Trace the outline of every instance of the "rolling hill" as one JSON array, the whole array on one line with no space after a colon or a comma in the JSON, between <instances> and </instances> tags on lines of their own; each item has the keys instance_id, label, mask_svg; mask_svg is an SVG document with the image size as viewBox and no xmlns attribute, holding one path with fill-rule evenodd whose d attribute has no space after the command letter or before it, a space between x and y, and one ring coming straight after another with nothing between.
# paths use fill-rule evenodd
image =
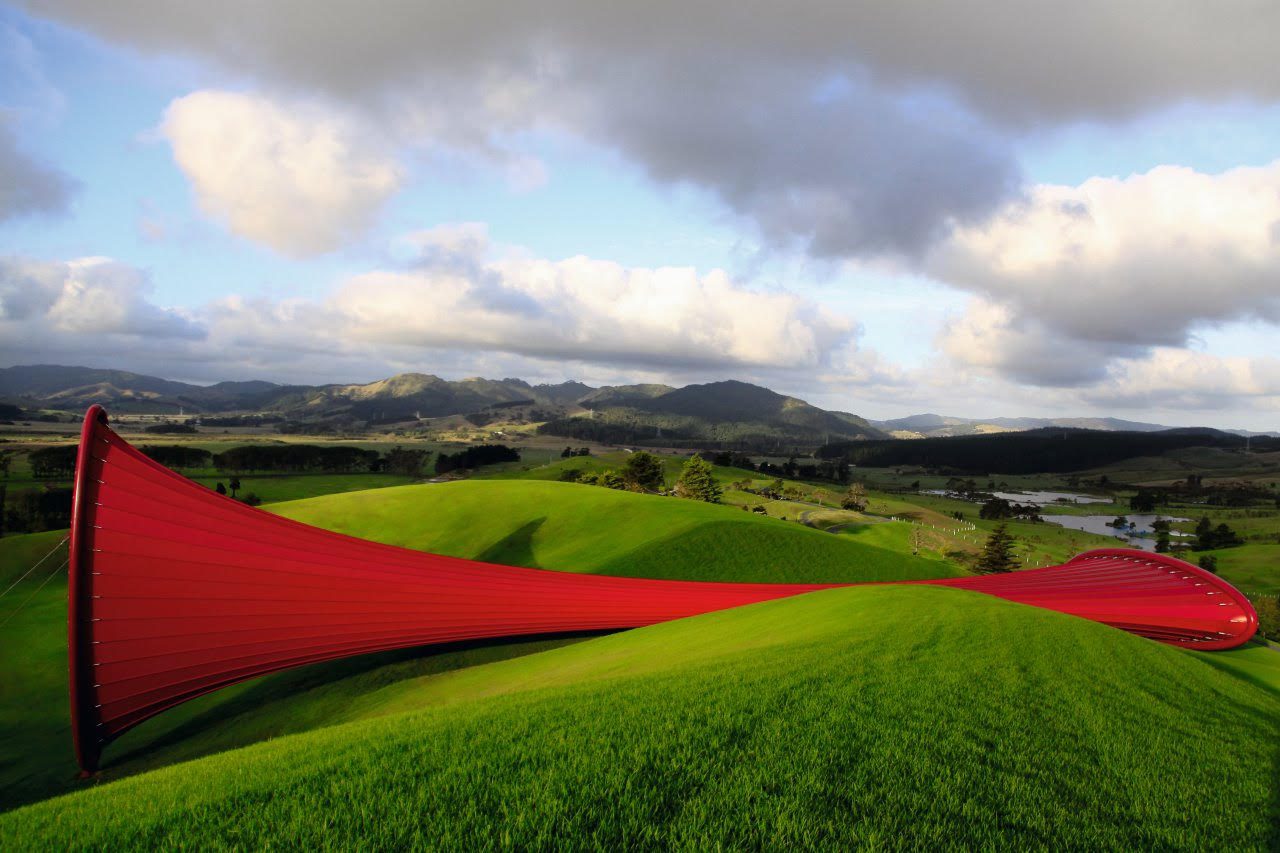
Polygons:
<instances>
[{"instance_id":1,"label":"rolling hill","mask_svg":"<svg viewBox=\"0 0 1280 853\"><path fill-rule=\"evenodd\" d=\"M349 846L540 847L570 836L602 846L776 847L832 846L1264 849L1275 842L1273 775L1280 732L1280 694L1217 669L1205 658L1061 615L953 590L894 587L835 590L672 622L509 660L393 684L341 723L165 768L0 815L0 847Z\"/></svg>"},{"instance_id":2,"label":"rolling hill","mask_svg":"<svg viewBox=\"0 0 1280 853\"><path fill-rule=\"evenodd\" d=\"M783 395L762 387L738 381L724 381L664 390L665 386L632 386L624 393L611 393L583 401L591 416L555 419L538 428L541 433L576 439L638 445L695 447L790 451L793 447L815 447L828 442L886 437L864 419L852 414L822 410L796 398Z\"/></svg>"},{"instance_id":3,"label":"rolling hill","mask_svg":"<svg viewBox=\"0 0 1280 853\"><path fill-rule=\"evenodd\" d=\"M844 582L941 577L955 572L946 564L855 543L799 525L715 505L573 484L532 480L471 480L452 483L383 488L371 493L351 493L273 505L273 511L302 522L395 545L493 562L570 571L647 577L772 582Z\"/></svg>"},{"instance_id":4,"label":"rolling hill","mask_svg":"<svg viewBox=\"0 0 1280 853\"><path fill-rule=\"evenodd\" d=\"M1280 656L1260 647L1210 655L1175 650L1082 620L953 589L854 586L598 638L389 653L285 672L216 692L153 719L108 748L106 771L87 789L73 783L65 707L65 586L60 578L36 591L37 573L16 591L33 602L0 631L0 804L11 806L70 790L72 794L0 814L0 848L315 845L539 846L571 834L605 846L726 846L1265 847L1275 841L1272 780L1280 735ZM724 507L555 482L465 481L326 496L272 507L288 517L379 540L465 556L559 569L719 580L862 580L937 576L947 566ZM7 584L61 537L60 532L0 539L0 583Z\"/></svg>"},{"instance_id":5,"label":"rolling hill","mask_svg":"<svg viewBox=\"0 0 1280 853\"><path fill-rule=\"evenodd\" d=\"M850 581L939 577L955 573L950 565L867 546L791 523L759 517L727 507L564 483L531 481L463 481L454 483L385 488L277 504L271 509L301 521L370 539L469 558L569 571L710 580L799 581ZM376 658L383 663L341 663L306 670L313 675L283 673L212 694L151 721L108 749L109 777L217 749L238 746L281 733L325 724L356 695L385 686L385 682L452 666L453 657L390 655ZM43 569L13 592L17 596L36 595L18 617L0 630L0 803L0 807L65 790L73 777L66 701L65 580L60 576L36 592ZM0 589L5 587L62 538L62 531L0 538ZM240 704L264 696L286 704L264 712ZM514 655L538 647L519 642L485 654ZM326 687L326 678L345 679L341 687ZM230 731L217 721L236 717ZM299 684L307 685L302 699L295 695Z\"/></svg>"}]
</instances>

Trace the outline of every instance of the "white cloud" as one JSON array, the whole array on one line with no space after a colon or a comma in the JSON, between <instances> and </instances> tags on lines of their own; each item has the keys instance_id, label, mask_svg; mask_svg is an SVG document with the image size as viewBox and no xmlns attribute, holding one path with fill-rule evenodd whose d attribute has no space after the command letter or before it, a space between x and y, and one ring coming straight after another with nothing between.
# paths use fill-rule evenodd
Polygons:
<instances>
[{"instance_id":1,"label":"white cloud","mask_svg":"<svg viewBox=\"0 0 1280 853\"><path fill-rule=\"evenodd\" d=\"M370 132L351 119L308 103L278 103L260 96L204 89L171 102L160 129L172 147L174 159L191 182L201 209L239 235L292 255L311 255L335 249L369 229L383 203L398 190L404 178L400 166Z\"/></svg>"},{"instance_id":2,"label":"white cloud","mask_svg":"<svg viewBox=\"0 0 1280 853\"><path fill-rule=\"evenodd\" d=\"M632 268L581 256L553 262L493 248L481 226L453 226L415 235L420 257L410 268L371 271L349 278L324 298L276 300L230 296L184 314L148 303L146 276L126 265L95 258L59 264L9 258L0 268L0 328L12 333L1 350L8 358L57 360L96 346L101 357L133 355L124 336L150 337L149 357L167 350L166 363L205 360L214 375L244 362L276 366L275 378L288 379L291 370L317 370L321 362L336 374L346 374L350 364L382 365L381 369L434 369L434 362L479 361L499 353L533 360L669 372L750 369L802 372L849 358L857 325L791 293L753 291L734 282L720 270L702 274L690 268Z\"/></svg>"},{"instance_id":3,"label":"white cloud","mask_svg":"<svg viewBox=\"0 0 1280 853\"><path fill-rule=\"evenodd\" d=\"M1078 186L1039 186L983 226L962 228L930 252L924 266L936 279L979 295L965 316L952 322L941 338L942 349L968 364L992 369L1029 383L1061 384L1096 380L1112 359L1138 356L1157 346L1181 348L1199 328L1240 320L1280 321L1280 160L1263 167L1240 168L1213 175L1167 165L1123 179L1093 178Z\"/></svg>"},{"instance_id":4,"label":"white cloud","mask_svg":"<svg viewBox=\"0 0 1280 853\"><path fill-rule=\"evenodd\" d=\"M11 360L30 361L33 355L67 355L100 352L159 352L188 345L203 338L204 329L184 313L156 306L149 301L152 288L144 273L130 266L104 258L84 258L61 263L9 257L0 259L0 353Z\"/></svg>"},{"instance_id":5,"label":"white cloud","mask_svg":"<svg viewBox=\"0 0 1280 853\"><path fill-rule=\"evenodd\" d=\"M418 236L422 262L409 270L369 272L351 279L321 305L351 340L406 346L494 350L537 357L674 367L697 365L764 365L797 368L817 366L854 335L853 325L794 295L746 290L720 271L701 274L690 268L627 268L612 262L578 257L555 261L514 256L494 257L483 228L473 226L438 229Z\"/></svg>"},{"instance_id":6,"label":"white cloud","mask_svg":"<svg viewBox=\"0 0 1280 853\"><path fill-rule=\"evenodd\" d=\"M1254 357L1224 357L1197 351L1162 347L1154 349L1146 358L1117 362L1106 381L1084 391L1081 397L1097 407L1121 406L1131 409L1163 408L1211 412L1239 406L1246 400L1251 407L1280 411L1280 358L1270 356Z\"/></svg>"}]
</instances>

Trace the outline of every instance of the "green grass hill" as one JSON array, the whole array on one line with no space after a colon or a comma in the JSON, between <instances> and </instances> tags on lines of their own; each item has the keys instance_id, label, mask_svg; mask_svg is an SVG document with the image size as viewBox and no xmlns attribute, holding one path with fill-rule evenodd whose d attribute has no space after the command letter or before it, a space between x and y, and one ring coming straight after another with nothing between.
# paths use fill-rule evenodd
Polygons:
<instances>
[{"instance_id":1,"label":"green grass hill","mask_svg":"<svg viewBox=\"0 0 1280 853\"><path fill-rule=\"evenodd\" d=\"M305 522L380 541L464 557L553 569L654 577L771 581L847 581L938 577L954 571L947 563L912 558L880 547L866 547L792 523L758 517L732 508L557 482L462 482L386 488L278 504L271 509ZM108 778L333 722L370 692L400 680L545 648L545 643L516 643L466 651L399 653L313 667L221 690L151 720L107 749ZM36 586L64 557L60 554L5 599L0 618L34 591L36 597L0 631L0 809L68 789L74 779L66 701L65 580L61 574L37 591ZM59 532L0 538L0 588L7 586L65 535Z\"/></svg>"},{"instance_id":2,"label":"green grass hill","mask_svg":"<svg viewBox=\"0 0 1280 853\"><path fill-rule=\"evenodd\" d=\"M1266 849L1277 843L1275 774L1280 731L1280 694L1217 669L1208 659L1077 619L956 590L903 586L828 591L640 629L520 658L402 682L365 711L371 716L150 772L0 815L0 849L308 846L313 847L547 847L572 841L594 846L791 847Z\"/></svg>"},{"instance_id":3,"label":"green grass hill","mask_svg":"<svg viewBox=\"0 0 1280 853\"><path fill-rule=\"evenodd\" d=\"M674 498L638 494L576 484L530 480L474 481L382 488L372 492L342 494L274 505L272 510L302 522L382 542L439 553L508 564L572 571L647 577L772 582L848 582L946 577L956 572L949 564L915 557L727 507Z\"/></svg>"},{"instance_id":4,"label":"green grass hill","mask_svg":"<svg viewBox=\"0 0 1280 853\"><path fill-rule=\"evenodd\" d=\"M566 839L602 846L1122 847L1268 849L1280 844L1280 654L1261 645L1214 655L1171 649L1097 624L964 591L922 587L859 587L824 592L606 636L386 653L280 673L207 695L147 722L107 749L105 772L88 784L74 780L65 694L65 583L59 575L39 591L42 569L12 593L29 603L0 633L0 812L0 849L203 846L551 846ZM271 509L301 521L380 541L474 558L563 570L715 580L846 581L918 578L948 574L949 564L906 556L881 535L833 535L726 507L557 482L515 479L393 487L278 504ZM0 586L6 586L64 535L58 532L0 539Z\"/></svg>"}]
</instances>

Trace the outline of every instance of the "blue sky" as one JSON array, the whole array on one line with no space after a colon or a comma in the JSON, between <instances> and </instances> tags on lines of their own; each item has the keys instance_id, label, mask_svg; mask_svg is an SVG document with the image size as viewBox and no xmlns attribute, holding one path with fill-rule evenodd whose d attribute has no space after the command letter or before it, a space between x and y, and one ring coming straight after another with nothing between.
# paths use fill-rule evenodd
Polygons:
<instances>
[{"instance_id":1,"label":"blue sky","mask_svg":"<svg viewBox=\"0 0 1280 853\"><path fill-rule=\"evenodd\" d=\"M631 34L628 15L554 3L533 19L484 6L463 6L456 32L433 34L434 19L384 19L348 2L253 11L139 2L112 16L89 1L0 7L0 181L0 363L90 363L191 380L368 381L399 370L591 382L753 380L830 407L883 418L930 410L963 415L1098 415L1264 429L1280 427L1280 101L1276 80L1247 71L1265 10L1199 21L1197 44L1181 44L1188 21L1152 25L1093 2L1067 13L1112 38L1073 41L1068 20L1051 47L1079 63L1078 81L1024 47L934 22L858 8L833 21L819 4L786 12L791 38L772 43L767 27L740 28L729 4L690 21L652 7L653 38ZM830 37L838 29L879 34L874 41ZM1046 37L1029 14L1027 40Z\"/></svg>"}]
</instances>

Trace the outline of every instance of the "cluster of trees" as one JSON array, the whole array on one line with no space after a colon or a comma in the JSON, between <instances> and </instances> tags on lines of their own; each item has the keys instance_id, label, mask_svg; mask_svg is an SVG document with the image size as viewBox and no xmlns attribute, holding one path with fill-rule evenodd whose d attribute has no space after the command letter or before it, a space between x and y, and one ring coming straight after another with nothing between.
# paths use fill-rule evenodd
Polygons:
<instances>
[{"instance_id":1,"label":"cluster of trees","mask_svg":"<svg viewBox=\"0 0 1280 853\"><path fill-rule=\"evenodd\" d=\"M816 460L812 462L798 461L794 456L781 465L776 465L765 460L757 466L752 465L748 459L747 464L738 466L756 470L761 473L796 479L819 480L842 484L849 483L851 470L848 462L844 459L828 460Z\"/></svg>"},{"instance_id":2,"label":"cluster of trees","mask_svg":"<svg viewBox=\"0 0 1280 853\"><path fill-rule=\"evenodd\" d=\"M732 488L776 500L811 501L824 505L834 497L826 489L816 489L811 491L796 483L787 483L780 479L776 479L762 487L753 488L751 479L742 479L731 484ZM862 482L852 482L838 498L838 504L843 509L862 512L866 509L868 502L867 488Z\"/></svg>"},{"instance_id":3,"label":"cluster of trees","mask_svg":"<svg viewBox=\"0 0 1280 853\"><path fill-rule=\"evenodd\" d=\"M486 444L467 448L455 454L439 453L435 465L435 473L442 474L457 470L465 470L505 462L519 462L521 457L518 450L499 444Z\"/></svg>"},{"instance_id":4,"label":"cluster of trees","mask_svg":"<svg viewBox=\"0 0 1280 853\"><path fill-rule=\"evenodd\" d=\"M665 467L659 457L643 451L638 451L629 455L621 468L617 470L609 469L599 472L566 472L566 477L572 475L576 482L616 489L643 492L659 492L665 489Z\"/></svg>"},{"instance_id":5,"label":"cluster of trees","mask_svg":"<svg viewBox=\"0 0 1280 853\"><path fill-rule=\"evenodd\" d=\"M381 469L381 456L377 451L348 446L324 446L301 444L279 444L275 445L248 445L232 448L212 456L213 466L222 471L271 471L344 473L376 471Z\"/></svg>"},{"instance_id":6,"label":"cluster of trees","mask_svg":"<svg viewBox=\"0 0 1280 853\"><path fill-rule=\"evenodd\" d=\"M383 456L376 451L347 446L331 447L301 444L244 445L216 454L201 448L182 445L142 445L138 449L150 458L170 469L197 469L213 467L220 471L241 473L251 471L349 473L383 471L411 476L419 476L431 454L429 450L394 447ZM33 475L40 479L70 479L74 472L77 447L73 445L44 448L30 452L29 459ZM468 449L449 458L452 462L446 462L446 470L474 467L494 461L519 460L518 452L500 445L486 446Z\"/></svg>"},{"instance_id":7,"label":"cluster of trees","mask_svg":"<svg viewBox=\"0 0 1280 853\"><path fill-rule=\"evenodd\" d=\"M415 477L420 475L427 459L430 455L430 451L421 449L403 448L398 445L387 452L382 462L382 468L387 472L406 476Z\"/></svg>"},{"instance_id":8,"label":"cluster of trees","mask_svg":"<svg viewBox=\"0 0 1280 853\"><path fill-rule=\"evenodd\" d=\"M989 520L997 520L1019 518L1024 518L1030 521L1041 521L1040 508L1033 504L1023 505L1011 502L1005 499L992 496L981 506L979 513L979 518Z\"/></svg>"},{"instance_id":9,"label":"cluster of trees","mask_svg":"<svg viewBox=\"0 0 1280 853\"><path fill-rule=\"evenodd\" d=\"M41 479L70 479L74 471L78 445L50 447L32 451L27 457L34 477Z\"/></svg>"},{"instance_id":10,"label":"cluster of trees","mask_svg":"<svg viewBox=\"0 0 1280 853\"><path fill-rule=\"evenodd\" d=\"M1243 447L1245 440L1237 436L1209 431L1113 432L1053 428L1025 432L990 435L900 440L866 440L825 445L817 453L822 458L843 458L855 465L875 467L920 466L932 469L949 469L959 472L983 472L998 471L1010 474L1057 472L1063 473L1100 467L1139 456L1157 456L1173 450L1201 446L1236 449ZM1255 452L1280 449L1280 439L1255 439L1253 443Z\"/></svg>"},{"instance_id":11,"label":"cluster of trees","mask_svg":"<svg viewBox=\"0 0 1280 853\"><path fill-rule=\"evenodd\" d=\"M5 485L0 483L0 534L38 532L69 527L72 504L72 490L68 488L45 487L21 490L8 499Z\"/></svg>"},{"instance_id":12,"label":"cluster of trees","mask_svg":"<svg viewBox=\"0 0 1280 853\"><path fill-rule=\"evenodd\" d=\"M214 488L217 493L221 495L227 495L229 490L231 498L237 499L237 494L242 485L238 477L232 476L229 480L226 486L221 481L217 482ZM249 492L243 499L245 503L251 506L257 506L261 504L262 500L260 496L253 492Z\"/></svg>"},{"instance_id":13,"label":"cluster of trees","mask_svg":"<svg viewBox=\"0 0 1280 853\"><path fill-rule=\"evenodd\" d=\"M1130 498L1129 505L1131 510L1141 513L1153 513L1158 505L1167 505L1169 500L1168 491L1139 487L1138 492Z\"/></svg>"},{"instance_id":14,"label":"cluster of trees","mask_svg":"<svg viewBox=\"0 0 1280 853\"><path fill-rule=\"evenodd\" d=\"M580 447L576 449L569 446L566 446L561 454L561 458L583 457L590 456L590 452L588 447Z\"/></svg>"},{"instance_id":15,"label":"cluster of trees","mask_svg":"<svg viewBox=\"0 0 1280 853\"><path fill-rule=\"evenodd\" d=\"M147 426L144 431L151 434L197 434L198 430L195 426L185 423L161 423Z\"/></svg>"},{"instance_id":16,"label":"cluster of trees","mask_svg":"<svg viewBox=\"0 0 1280 853\"><path fill-rule=\"evenodd\" d=\"M254 414L252 415L200 416L199 423L204 426L213 427L254 427L280 423L285 420L283 416L277 415L270 415Z\"/></svg>"},{"instance_id":17,"label":"cluster of trees","mask_svg":"<svg viewBox=\"0 0 1280 853\"><path fill-rule=\"evenodd\" d=\"M142 453L160 464L172 469L191 468L206 468L212 466L212 452L200 448L178 445L143 445L138 448Z\"/></svg>"},{"instance_id":18,"label":"cluster of trees","mask_svg":"<svg viewBox=\"0 0 1280 853\"><path fill-rule=\"evenodd\" d=\"M665 466L661 458L644 451L636 451L629 455L620 469L577 474L576 482L635 492L663 493L666 487ZM680 497L719 504L723 495L723 488L715 478L713 465L695 453L684 464L671 493Z\"/></svg>"},{"instance_id":19,"label":"cluster of trees","mask_svg":"<svg viewBox=\"0 0 1280 853\"><path fill-rule=\"evenodd\" d=\"M1235 547L1244 544L1244 540L1231 528L1225 522L1214 526L1210 518L1206 516L1201 518L1197 525L1195 532L1196 536L1193 550L1201 551Z\"/></svg>"},{"instance_id":20,"label":"cluster of trees","mask_svg":"<svg viewBox=\"0 0 1280 853\"><path fill-rule=\"evenodd\" d=\"M43 530L56 530L72 524L72 490L65 488L56 488L46 485L42 488L26 489L9 496L9 468L13 463L13 451L0 451L0 535L7 533L37 533ZM48 449L60 452L47 457L60 467L64 465L69 475L76 463L76 448L55 447ZM67 450L72 451L67 458Z\"/></svg>"}]
</instances>

